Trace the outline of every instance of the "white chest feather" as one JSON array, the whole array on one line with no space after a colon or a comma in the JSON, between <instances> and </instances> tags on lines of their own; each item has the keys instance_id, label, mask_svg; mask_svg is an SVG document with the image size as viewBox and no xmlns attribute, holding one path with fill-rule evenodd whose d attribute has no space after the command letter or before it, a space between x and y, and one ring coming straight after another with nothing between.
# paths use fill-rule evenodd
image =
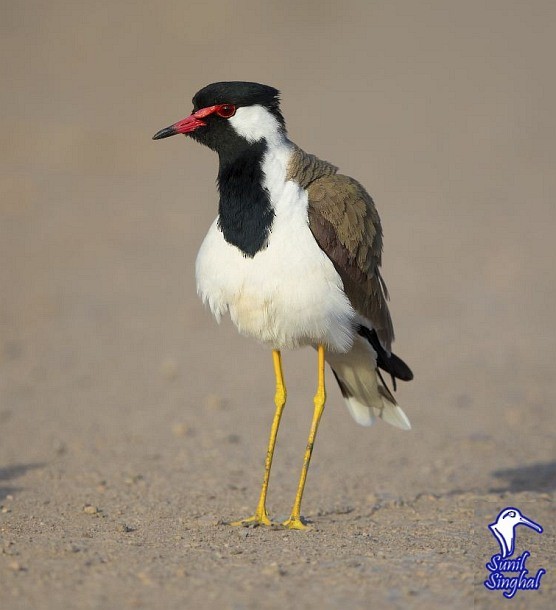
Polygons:
<instances>
[{"instance_id":1,"label":"white chest feather","mask_svg":"<svg viewBox=\"0 0 556 610\"><path fill-rule=\"evenodd\" d=\"M255 338L277 349L324 343L331 350L344 352L350 349L353 339L353 322L355 314L343 290L342 281L331 262L318 246L308 226L307 208L308 204L307 193L292 181L286 181L287 164L292 150L286 141L279 146L272 146L265 156L263 167L265 182L275 214L267 246L251 258L244 256L240 249L226 241L215 219L197 255L196 267L197 289L200 296L218 320L227 312L241 333Z\"/></svg>"}]
</instances>

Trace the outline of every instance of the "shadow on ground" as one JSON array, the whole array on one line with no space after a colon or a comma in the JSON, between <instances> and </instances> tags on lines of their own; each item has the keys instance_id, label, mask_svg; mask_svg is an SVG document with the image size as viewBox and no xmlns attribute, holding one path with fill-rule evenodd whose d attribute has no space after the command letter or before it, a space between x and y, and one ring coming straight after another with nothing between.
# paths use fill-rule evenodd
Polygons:
<instances>
[{"instance_id":1,"label":"shadow on ground","mask_svg":"<svg viewBox=\"0 0 556 610\"><path fill-rule=\"evenodd\" d=\"M505 484L500 487L493 488L489 491L497 493L502 492L514 492L514 493L527 491L544 492L548 492L556 489L556 461L549 462L541 462L521 467L497 470L493 472L493 476L505 482Z\"/></svg>"},{"instance_id":2,"label":"shadow on ground","mask_svg":"<svg viewBox=\"0 0 556 610\"><path fill-rule=\"evenodd\" d=\"M7 495L13 494L21 490L21 487L14 487L1 485L6 481L23 476L27 471L39 468L44 467L44 463L32 463L28 464L19 464L3 467L0 468L0 500L5 499Z\"/></svg>"}]
</instances>

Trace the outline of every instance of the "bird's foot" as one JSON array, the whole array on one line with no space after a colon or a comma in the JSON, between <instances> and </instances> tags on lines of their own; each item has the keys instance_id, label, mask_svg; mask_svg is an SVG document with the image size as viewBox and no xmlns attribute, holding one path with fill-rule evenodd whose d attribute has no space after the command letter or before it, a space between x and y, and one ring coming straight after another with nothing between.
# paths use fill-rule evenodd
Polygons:
<instances>
[{"instance_id":1,"label":"bird's foot","mask_svg":"<svg viewBox=\"0 0 556 610\"><path fill-rule=\"evenodd\" d=\"M297 530L307 530L312 528L301 521L300 517L291 516L291 517L282 523L282 526L288 529Z\"/></svg>"},{"instance_id":2,"label":"bird's foot","mask_svg":"<svg viewBox=\"0 0 556 610\"><path fill-rule=\"evenodd\" d=\"M271 526L276 524L271 521L268 517L266 513L258 513L248 518L236 521L230 523L231 526L254 527L263 526Z\"/></svg>"}]
</instances>

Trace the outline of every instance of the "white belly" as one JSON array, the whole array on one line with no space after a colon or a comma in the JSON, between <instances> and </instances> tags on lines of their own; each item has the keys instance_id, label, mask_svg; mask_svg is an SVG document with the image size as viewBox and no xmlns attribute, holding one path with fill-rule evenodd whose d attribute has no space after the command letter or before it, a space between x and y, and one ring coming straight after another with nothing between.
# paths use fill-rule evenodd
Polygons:
<instances>
[{"instance_id":1,"label":"white belly","mask_svg":"<svg viewBox=\"0 0 556 610\"><path fill-rule=\"evenodd\" d=\"M307 195L295 182L283 182L279 200L275 207L275 216L267 247L251 258L245 257L239 248L226 242L215 220L203 242L196 261L197 290L203 301L208 305L218 321L227 312L241 334L253 337L277 349L324 343L331 350L344 352L350 349L354 336L353 326L355 313L343 291L342 281L331 262L318 246L307 224Z\"/></svg>"}]
</instances>

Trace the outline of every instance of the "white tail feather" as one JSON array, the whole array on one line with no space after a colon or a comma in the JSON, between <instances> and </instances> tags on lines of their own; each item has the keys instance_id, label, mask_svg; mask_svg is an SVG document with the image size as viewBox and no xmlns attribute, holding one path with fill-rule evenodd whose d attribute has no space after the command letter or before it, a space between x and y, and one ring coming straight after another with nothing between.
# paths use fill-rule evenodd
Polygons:
<instances>
[{"instance_id":1,"label":"white tail feather","mask_svg":"<svg viewBox=\"0 0 556 610\"><path fill-rule=\"evenodd\" d=\"M363 339L357 338L350 352L342 354L327 351L327 360L347 393L345 399L349 412L357 423L364 426L371 426L377 417L392 425L405 430L412 429L408 418L400 407L388 397L390 393L381 388L375 366L376 354L370 345Z\"/></svg>"},{"instance_id":2,"label":"white tail feather","mask_svg":"<svg viewBox=\"0 0 556 610\"><path fill-rule=\"evenodd\" d=\"M365 404L363 404L353 397L346 397L345 400L349 411L354 420L360 425L368 427L374 423L376 418L372 408L370 408Z\"/></svg>"}]
</instances>

